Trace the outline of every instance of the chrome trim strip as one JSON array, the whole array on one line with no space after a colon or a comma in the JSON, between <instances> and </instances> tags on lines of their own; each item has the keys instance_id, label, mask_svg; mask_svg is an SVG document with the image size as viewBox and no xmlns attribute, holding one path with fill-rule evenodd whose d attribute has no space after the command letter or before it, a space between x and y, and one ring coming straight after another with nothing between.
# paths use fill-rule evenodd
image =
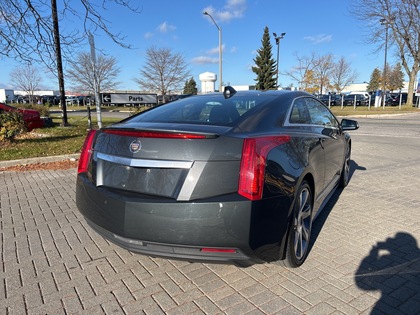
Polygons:
<instances>
[{"instance_id":1,"label":"chrome trim strip","mask_svg":"<svg viewBox=\"0 0 420 315\"><path fill-rule=\"evenodd\" d=\"M193 166L193 161L183 161L161 160L137 159L122 157L115 156L97 152L96 154L96 158L110 162L132 167L160 168L174 168L189 169Z\"/></svg>"}]
</instances>

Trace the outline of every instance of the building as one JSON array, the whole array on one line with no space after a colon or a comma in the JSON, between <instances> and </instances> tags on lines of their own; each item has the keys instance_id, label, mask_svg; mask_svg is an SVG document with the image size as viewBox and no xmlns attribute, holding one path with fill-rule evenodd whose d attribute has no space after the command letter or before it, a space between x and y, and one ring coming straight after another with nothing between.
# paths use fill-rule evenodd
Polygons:
<instances>
[{"instance_id":1,"label":"building","mask_svg":"<svg viewBox=\"0 0 420 315\"><path fill-rule=\"evenodd\" d=\"M7 103L11 102L14 98L14 90L10 89L0 89L0 102Z\"/></svg>"},{"instance_id":2,"label":"building","mask_svg":"<svg viewBox=\"0 0 420 315\"><path fill-rule=\"evenodd\" d=\"M367 89L368 83L364 82L362 83L352 83L348 85L343 89L342 93L346 94L352 92L373 92L371 91L367 91ZM410 82L406 81L404 83L403 81L404 87L400 90L402 91L390 91L393 92L398 92L407 93L408 91L408 87L409 83ZM417 85L417 83L415 86L416 89Z\"/></svg>"},{"instance_id":3,"label":"building","mask_svg":"<svg viewBox=\"0 0 420 315\"><path fill-rule=\"evenodd\" d=\"M58 90L36 90L38 91L33 91L33 95L38 96L59 96L60 94ZM14 95L20 95L25 96L29 94L25 91L20 91L16 90L15 92L14 90Z\"/></svg>"}]
</instances>

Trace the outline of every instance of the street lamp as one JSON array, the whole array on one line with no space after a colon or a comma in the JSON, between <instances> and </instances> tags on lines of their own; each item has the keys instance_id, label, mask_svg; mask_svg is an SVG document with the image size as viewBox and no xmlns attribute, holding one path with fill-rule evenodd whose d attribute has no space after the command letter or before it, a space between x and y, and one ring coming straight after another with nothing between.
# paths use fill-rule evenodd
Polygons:
<instances>
[{"instance_id":1,"label":"street lamp","mask_svg":"<svg viewBox=\"0 0 420 315\"><path fill-rule=\"evenodd\" d=\"M219 37L219 92L222 92L222 31L221 29L210 14L206 11L202 13L205 15L208 15L211 19L217 28L218 29Z\"/></svg>"},{"instance_id":2,"label":"street lamp","mask_svg":"<svg viewBox=\"0 0 420 315\"><path fill-rule=\"evenodd\" d=\"M383 109L385 109L386 99L386 85L387 75L386 71L387 65L387 56L388 36L388 27L391 22L384 18L380 19L381 25L385 25L386 29L385 44L384 65L383 76Z\"/></svg>"},{"instance_id":3,"label":"street lamp","mask_svg":"<svg viewBox=\"0 0 420 315\"><path fill-rule=\"evenodd\" d=\"M281 33L278 37L276 33L273 33L274 39L276 40L277 50L277 65L276 74L277 72L276 81L276 89L278 89L278 85L279 69L279 55L280 39L283 39L286 34L287 33Z\"/></svg>"}]
</instances>

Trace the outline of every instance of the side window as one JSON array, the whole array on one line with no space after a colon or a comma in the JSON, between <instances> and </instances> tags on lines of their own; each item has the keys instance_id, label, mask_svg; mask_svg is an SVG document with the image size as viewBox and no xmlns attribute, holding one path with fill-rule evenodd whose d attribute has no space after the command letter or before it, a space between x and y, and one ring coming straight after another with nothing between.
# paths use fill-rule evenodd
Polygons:
<instances>
[{"instance_id":1,"label":"side window","mask_svg":"<svg viewBox=\"0 0 420 315\"><path fill-rule=\"evenodd\" d=\"M317 99L307 98L306 101L308 106L308 110L310 114L311 120L311 124L315 125L335 127L338 127L339 124L337 120L324 104L320 103Z\"/></svg>"},{"instance_id":2,"label":"side window","mask_svg":"<svg viewBox=\"0 0 420 315\"><path fill-rule=\"evenodd\" d=\"M296 124L311 124L311 116L306 102L306 98L297 98L299 99L295 99L293 105L291 113L289 119L289 123Z\"/></svg>"}]
</instances>

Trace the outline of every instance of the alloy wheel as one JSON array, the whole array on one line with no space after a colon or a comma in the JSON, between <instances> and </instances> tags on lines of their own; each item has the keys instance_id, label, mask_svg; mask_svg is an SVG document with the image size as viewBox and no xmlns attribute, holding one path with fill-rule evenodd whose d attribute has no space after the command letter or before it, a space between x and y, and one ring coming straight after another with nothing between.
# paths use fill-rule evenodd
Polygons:
<instances>
[{"instance_id":1,"label":"alloy wheel","mask_svg":"<svg viewBox=\"0 0 420 315\"><path fill-rule=\"evenodd\" d=\"M299 207L294 220L294 241L293 248L295 256L297 260L302 260L307 253L309 245L311 231L312 219L312 205L311 196L309 188L305 186L301 191L299 197L299 202L298 207Z\"/></svg>"}]
</instances>

